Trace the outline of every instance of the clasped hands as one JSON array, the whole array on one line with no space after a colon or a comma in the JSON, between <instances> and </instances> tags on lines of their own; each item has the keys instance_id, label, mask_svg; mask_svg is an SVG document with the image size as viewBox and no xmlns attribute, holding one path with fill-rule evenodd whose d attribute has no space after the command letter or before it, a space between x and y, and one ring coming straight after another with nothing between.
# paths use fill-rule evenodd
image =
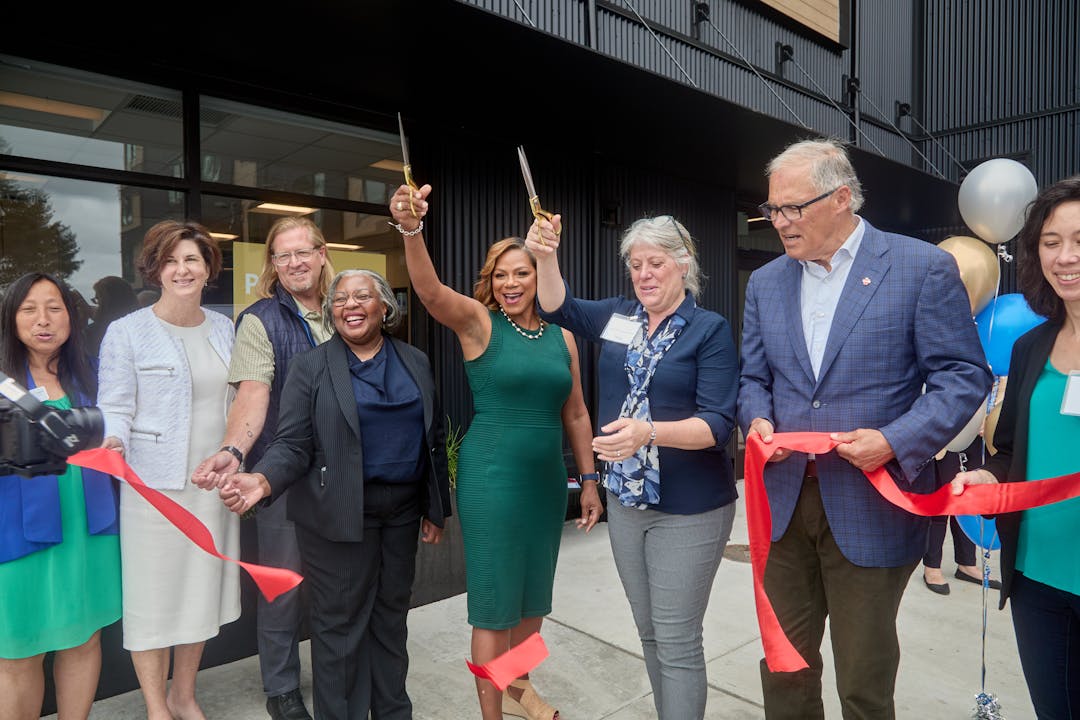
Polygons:
<instances>
[{"instance_id":1,"label":"clasped hands","mask_svg":"<svg viewBox=\"0 0 1080 720\"><path fill-rule=\"evenodd\" d=\"M218 490L220 498L229 510L236 513L244 513L261 500L271 495L271 489L264 475L260 473L237 473L240 464L236 457L227 451L221 450L207 458L196 467L191 478L193 484L204 490Z\"/></svg>"}]
</instances>

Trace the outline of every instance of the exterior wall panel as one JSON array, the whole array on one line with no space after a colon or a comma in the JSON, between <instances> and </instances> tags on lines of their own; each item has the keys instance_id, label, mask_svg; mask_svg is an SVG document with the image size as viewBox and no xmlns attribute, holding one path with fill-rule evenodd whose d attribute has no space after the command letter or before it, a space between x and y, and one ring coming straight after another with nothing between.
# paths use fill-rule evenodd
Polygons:
<instances>
[{"instance_id":1,"label":"exterior wall panel","mask_svg":"<svg viewBox=\"0 0 1080 720\"><path fill-rule=\"evenodd\" d=\"M618 247L624 230L635 220L646 215L673 214L689 229L698 244L699 260L707 278L699 305L719 312L737 327L738 297L730 279L736 277L735 195L661 174L595 160L563 156L539 147L526 149L544 208L562 214L565 225L559 262L572 291L586 298L633 293L624 267L618 258ZM489 247L495 241L511 235L524 236L532 221L513 148L467 139L449 144L444 137L418 137L413 140L414 168L432 167L431 177L417 180L433 184L432 207L424 232L439 275L447 285L469 296ZM416 340L432 357L445 408L457 425L472 416L471 394L466 381L461 351L453 334L418 311ZM596 408L595 348L581 346L583 387L589 407ZM601 224L601 212L611 208L616 224Z\"/></svg>"}]
</instances>

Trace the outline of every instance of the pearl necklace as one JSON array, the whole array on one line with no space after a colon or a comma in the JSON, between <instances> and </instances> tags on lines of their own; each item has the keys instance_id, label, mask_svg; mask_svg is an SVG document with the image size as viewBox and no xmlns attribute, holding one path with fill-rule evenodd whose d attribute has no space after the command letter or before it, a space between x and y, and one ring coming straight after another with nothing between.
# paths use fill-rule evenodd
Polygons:
<instances>
[{"instance_id":1,"label":"pearl necklace","mask_svg":"<svg viewBox=\"0 0 1080 720\"><path fill-rule=\"evenodd\" d=\"M500 311L503 316L516 331L519 334L529 340L538 340L543 336L546 324L541 318L538 331L527 331L518 325L514 320L509 317L502 306L500 304Z\"/></svg>"}]
</instances>

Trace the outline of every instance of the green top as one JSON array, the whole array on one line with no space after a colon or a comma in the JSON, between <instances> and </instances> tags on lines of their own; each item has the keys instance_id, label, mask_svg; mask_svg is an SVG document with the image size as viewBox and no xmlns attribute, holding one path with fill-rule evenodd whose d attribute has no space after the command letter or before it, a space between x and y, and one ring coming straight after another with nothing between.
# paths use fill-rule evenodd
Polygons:
<instances>
[{"instance_id":1,"label":"green top","mask_svg":"<svg viewBox=\"0 0 1080 720\"><path fill-rule=\"evenodd\" d=\"M0 565L0 657L13 659L29 657L49 651L75 647L84 643L99 629L121 618L121 577L119 539L117 535L88 535L81 467L68 465L65 474L58 476L63 541L58 544ZM44 403L62 411L72 407L67 397Z\"/></svg>"},{"instance_id":2,"label":"green top","mask_svg":"<svg viewBox=\"0 0 1080 720\"><path fill-rule=\"evenodd\" d=\"M1029 578L1061 590L1080 595L1080 557L1075 553L1076 528L1080 526L1080 497L1023 511L1015 566ZM1028 431L1029 445L1026 475L1029 480L1057 477L1080 471L1080 455L1075 448L1080 432L1080 417L1060 413L1067 377L1047 362L1033 390L1030 405L1030 418Z\"/></svg>"}]
</instances>

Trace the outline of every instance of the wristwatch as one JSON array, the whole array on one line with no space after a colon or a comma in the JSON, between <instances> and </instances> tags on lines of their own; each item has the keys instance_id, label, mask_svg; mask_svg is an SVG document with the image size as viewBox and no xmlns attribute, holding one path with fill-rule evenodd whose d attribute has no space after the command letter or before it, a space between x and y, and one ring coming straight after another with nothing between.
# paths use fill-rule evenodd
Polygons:
<instances>
[{"instance_id":1,"label":"wristwatch","mask_svg":"<svg viewBox=\"0 0 1080 720\"><path fill-rule=\"evenodd\" d=\"M578 478L579 485L584 487L583 483L586 481L593 481L597 482L597 487L599 491L600 480L600 476L598 472L592 472L579 475Z\"/></svg>"},{"instance_id":2,"label":"wristwatch","mask_svg":"<svg viewBox=\"0 0 1080 720\"><path fill-rule=\"evenodd\" d=\"M218 452L227 452L237 459L239 464L243 466L244 460L244 453L236 447L231 445L225 445L220 448Z\"/></svg>"}]
</instances>

